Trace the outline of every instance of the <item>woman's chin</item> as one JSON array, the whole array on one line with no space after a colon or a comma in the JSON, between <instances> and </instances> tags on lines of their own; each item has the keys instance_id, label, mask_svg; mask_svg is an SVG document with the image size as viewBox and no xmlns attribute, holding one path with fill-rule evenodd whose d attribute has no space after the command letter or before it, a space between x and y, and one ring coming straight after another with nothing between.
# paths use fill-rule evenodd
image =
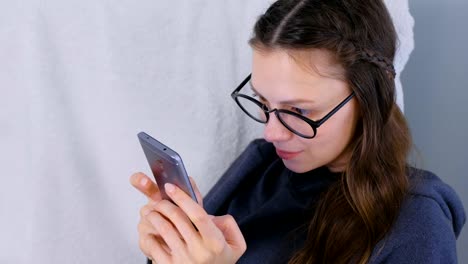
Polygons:
<instances>
[{"instance_id":1,"label":"woman's chin","mask_svg":"<svg viewBox=\"0 0 468 264\"><path fill-rule=\"evenodd\" d=\"M286 168L296 173L304 173L310 171L319 167L319 166L312 163L306 163L302 161L302 162L295 160L284 160L285 159L282 160Z\"/></svg>"}]
</instances>

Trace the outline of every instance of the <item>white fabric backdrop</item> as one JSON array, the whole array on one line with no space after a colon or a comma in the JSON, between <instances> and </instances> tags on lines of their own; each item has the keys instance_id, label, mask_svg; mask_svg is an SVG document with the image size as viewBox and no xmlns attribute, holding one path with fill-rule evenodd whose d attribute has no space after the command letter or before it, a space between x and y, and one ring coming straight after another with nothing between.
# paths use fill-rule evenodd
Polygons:
<instances>
[{"instance_id":1,"label":"white fabric backdrop","mask_svg":"<svg viewBox=\"0 0 468 264\"><path fill-rule=\"evenodd\" d=\"M0 1L0 163L2 174L2 189L0 196L0 263L143 263L144 259L138 248L136 228L139 208L147 201L128 184L128 177L135 171L149 171L136 137L137 132L144 130L177 150L183 156L188 172L196 178L203 192L207 191L228 165L253 137L260 136L261 127L246 119L231 100L229 94L250 71L250 49L247 44L255 18L273 1L259 0L191 1L71 0ZM413 20L409 13L407 0L387 0L401 39L401 47L396 60L396 70L402 70L413 48ZM399 84L399 103L404 102Z\"/></svg>"}]
</instances>

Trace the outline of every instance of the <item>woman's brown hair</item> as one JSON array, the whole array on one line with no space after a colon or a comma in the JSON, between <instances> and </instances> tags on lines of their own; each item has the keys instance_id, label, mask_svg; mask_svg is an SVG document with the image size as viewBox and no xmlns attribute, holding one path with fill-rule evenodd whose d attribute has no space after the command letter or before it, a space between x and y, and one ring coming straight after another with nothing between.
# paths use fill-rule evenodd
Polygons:
<instances>
[{"instance_id":1,"label":"woman's brown hair","mask_svg":"<svg viewBox=\"0 0 468 264\"><path fill-rule=\"evenodd\" d=\"M315 208L315 214L310 221L307 239L302 249L295 253L290 260L290 264L319 263L365 263L369 261L372 254L378 254L377 243L385 237L398 215L399 210L408 188L407 167L406 159L411 145L411 139L405 119L395 102L395 90L393 60L396 48L396 33L390 16L383 2L378 0L278 0L258 19L254 29L254 37L249 41L254 49L265 50L281 49L290 51L320 49L330 51L345 70L344 78L354 92L360 116L352 143L349 147L352 153L350 160L341 180L331 186L321 198Z\"/></svg>"}]
</instances>

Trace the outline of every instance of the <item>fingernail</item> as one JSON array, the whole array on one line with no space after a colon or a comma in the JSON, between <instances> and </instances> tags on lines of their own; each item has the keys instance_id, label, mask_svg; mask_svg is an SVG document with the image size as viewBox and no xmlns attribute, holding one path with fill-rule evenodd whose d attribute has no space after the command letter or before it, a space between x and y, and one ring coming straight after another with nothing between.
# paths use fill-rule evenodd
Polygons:
<instances>
[{"instance_id":1,"label":"fingernail","mask_svg":"<svg viewBox=\"0 0 468 264\"><path fill-rule=\"evenodd\" d=\"M147 182L148 184L148 179L145 177L143 177L140 181L140 185L142 186L146 186Z\"/></svg>"},{"instance_id":2,"label":"fingernail","mask_svg":"<svg viewBox=\"0 0 468 264\"><path fill-rule=\"evenodd\" d=\"M166 192L170 193L174 193L175 189L175 186L173 184L167 183L165 185Z\"/></svg>"},{"instance_id":3,"label":"fingernail","mask_svg":"<svg viewBox=\"0 0 468 264\"><path fill-rule=\"evenodd\" d=\"M146 216L152 211L149 209L144 209L143 211L143 215Z\"/></svg>"}]
</instances>

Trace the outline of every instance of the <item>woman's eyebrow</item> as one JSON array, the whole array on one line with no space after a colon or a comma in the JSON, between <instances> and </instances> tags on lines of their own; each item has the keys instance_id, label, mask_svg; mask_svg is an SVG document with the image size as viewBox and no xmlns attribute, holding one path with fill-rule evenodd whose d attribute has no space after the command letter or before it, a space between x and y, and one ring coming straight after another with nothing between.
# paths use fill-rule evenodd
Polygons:
<instances>
[{"instance_id":1,"label":"woman's eyebrow","mask_svg":"<svg viewBox=\"0 0 468 264\"><path fill-rule=\"evenodd\" d=\"M250 80L249 83L250 87L255 94L262 98L265 98L256 90Z\"/></svg>"},{"instance_id":2,"label":"woman's eyebrow","mask_svg":"<svg viewBox=\"0 0 468 264\"><path fill-rule=\"evenodd\" d=\"M290 100L278 102L281 104L288 105L307 104L311 104L316 102L312 100L300 99L293 99L295 100ZM262 95L254 88L253 84L249 81L249 84L253 92L261 98L266 100L266 98Z\"/></svg>"}]
</instances>

